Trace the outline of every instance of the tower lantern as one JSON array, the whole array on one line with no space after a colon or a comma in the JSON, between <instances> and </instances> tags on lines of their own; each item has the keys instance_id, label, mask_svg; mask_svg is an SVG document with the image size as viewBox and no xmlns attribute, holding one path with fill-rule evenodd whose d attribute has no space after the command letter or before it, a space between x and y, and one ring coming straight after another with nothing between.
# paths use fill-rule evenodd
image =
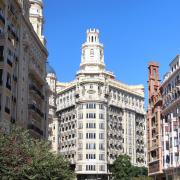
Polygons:
<instances>
[{"instance_id":1,"label":"tower lantern","mask_svg":"<svg viewBox=\"0 0 180 180\"><path fill-rule=\"evenodd\" d=\"M88 29L86 35L87 33L86 41L83 45L82 43L82 54L81 58L80 71L84 71L90 73L96 71L101 71L105 70L104 57L104 49L103 44L100 43L99 38L99 30L97 29Z\"/></svg>"}]
</instances>

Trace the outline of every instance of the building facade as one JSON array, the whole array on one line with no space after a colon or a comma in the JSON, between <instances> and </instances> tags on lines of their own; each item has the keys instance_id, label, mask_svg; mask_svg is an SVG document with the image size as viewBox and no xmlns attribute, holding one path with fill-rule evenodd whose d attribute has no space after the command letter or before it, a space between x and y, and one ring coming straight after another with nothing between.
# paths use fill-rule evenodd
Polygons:
<instances>
[{"instance_id":1,"label":"building facade","mask_svg":"<svg viewBox=\"0 0 180 180\"><path fill-rule=\"evenodd\" d=\"M161 83L160 85L159 70L159 65L155 62L150 62L148 67L149 71L148 88L148 96L149 96L148 100L147 121L147 128L148 156L148 166L149 176L159 177L161 176L163 172L162 157L162 144L161 117L161 113L162 101L160 89Z\"/></svg>"},{"instance_id":2,"label":"building facade","mask_svg":"<svg viewBox=\"0 0 180 180\"><path fill-rule=\"evenodd\" d=\"M180 179L180 159L179 152L180 140L180 57L178 54L170 64L170 72L166 73L163 80L161 85L158 72L159 67L157 63L153 62L149 64L149 79L148 83L149 87L149 101L147 117L147 121L148 127L147 126L148 142L148 163L149 175L157 179L163 180L164 179Z\"/></svg>"},{"instance_id":3,"label":"building facade","mask_svg":"<svg viewBox=\"0 0 180 180\"><path fill-rule=\"evenodd\" d=\"M58 83L56 104L57 102L57 114L59 123L58 128L58 152L70 160L75 169L78 179L95 179L100 178L104 180L107 178L110 173L110 167L118 155L123 154L129 155L133 164L139 166L144 166L146 162L145 142L146 136L146 125L144 105L144 88L142 85L132 86L127 85L116 80L113 74L105 69L103 44L100 43L99 38L99 30L91 29L87 31L86 41L82 46L82 52L80 69L77 73L74 81L67 83Z\"/></svg>"},{"instance_id":4,"label":"building facade","mask_svg":"<svg viewBox=\"0 0 180 180\"><path fill-rule=\"evenodd\" d=\"M31 11L34 5L42 5L42 0L35 0L37 1L29 0L0 0L0 52L1 56L0 61L0 108L1 106L0 115L0 127L8 131L11 125L15 123L25 128L29 129L33 136L38 137L47 137L47 114L48 106L47 89L48 91L46 80L46 61L48 54L44 44L43 35L35 30L31 23L30 18L38 12ZM33 21L40 21L37 16ZM38 9L42 11L42 6Z\"/></svg>"},{"instance_id":5,"label":"building facade","mask_svg":"<svg viewBox=\"0 0 180 180\"><path fill-rule=\"evenodd\" d=\"M180 55L177 55L172 61L170 64L170 70L164 77L161 87L163 103L162 108L162 150L163 168L166 178L180 179Z\"/></svg>"}]
</instances>

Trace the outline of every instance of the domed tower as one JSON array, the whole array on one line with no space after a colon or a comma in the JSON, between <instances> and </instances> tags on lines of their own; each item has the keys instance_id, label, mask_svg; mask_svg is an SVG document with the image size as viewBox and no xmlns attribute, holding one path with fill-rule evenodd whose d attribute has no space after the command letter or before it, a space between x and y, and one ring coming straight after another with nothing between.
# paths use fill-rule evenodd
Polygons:
<instances>
[{"instance_id":1,"label":"domed tower","mask_svg":"<svg viewBox=\"0 0 180 180\"><path fill-rule=\"evenodd\" d=\"M99 38L99 30L97 29L88 29L87 32L87 36L86 41L82 46L82 54L81 58L80 71L91 73L91 72L93 73L94 71L99 72L97 71L102 71L105 69L104 58L104 49L103 44L100 43Z\"/></svg>"},{"instance_id":2,"label":"domed tower","mask_svg":"<svg viewBox=\"0 0 180 180\"><path fill-rule=\"evenodd\" d=\"M43 10L43 0L29 0L30 4L30 10L29 15L30 21L32 24L35 31L44 45L45 45L45 39L43 35L43 27L44 23Z\"/></svg>"}]
</instances>

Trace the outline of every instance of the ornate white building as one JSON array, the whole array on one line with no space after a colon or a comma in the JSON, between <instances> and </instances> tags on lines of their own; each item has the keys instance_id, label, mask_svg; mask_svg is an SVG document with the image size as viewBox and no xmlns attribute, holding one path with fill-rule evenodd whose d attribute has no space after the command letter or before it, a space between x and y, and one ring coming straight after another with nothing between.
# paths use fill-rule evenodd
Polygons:
<instances>
[{"instance_id":1,"label":"ornate white building","mask_svg":"<svg viewBox=\"0 0 180 180\"><path fill-rule=\"evenodd\" d=\"M57 126L58 130L57 139L58 137L58 151L63 155L71 160L71 162L75 169L78 179L95 179L100 178L104 180L108 178L109 168L118 155L123 154L129 155L133 164L139 166L144 166L146 163L145 141L146 125L144 103L144 88L142 85L132 86L127 85L116 80L114 74L105 69L103 44L100 43L99 38L99 31L95 29L87 30L87 37L86 41L82 46L82 54L80 68L76 75L76 79L69 83L57 83L57 97L56 101L57 109L56 113L58 117L59 122Z\"/></svg>"}]
</instances>

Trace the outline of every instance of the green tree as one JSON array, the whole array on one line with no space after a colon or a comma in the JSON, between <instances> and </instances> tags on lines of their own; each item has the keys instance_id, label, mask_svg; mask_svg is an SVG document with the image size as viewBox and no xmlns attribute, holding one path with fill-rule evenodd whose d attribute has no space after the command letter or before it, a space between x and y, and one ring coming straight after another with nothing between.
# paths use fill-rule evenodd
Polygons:
<instances>
[{"instance_id":1,"label":"green tree","mask_svg":"<svg viewBox=\"0 0 180 180\"><path fill-rule=\"evenodd\" d=\"M146 176L147 178L148 172L148 171L146 167L142 167L132 166L132 177L138 177L142 176L145 177Z\"/></svg>"},{"instance_id":2,"label":"green tree","mask_svg":"<svg viewBox=\"0 0 180 180\"><path fill-rule=\"evenodd\" d=\"M148 179L147 174L148 176L148 172L146 167L140 167L134 166L131 164L130 157L126 155L120 155L114 162L111 169L113 178L115 180L127 180L144 179Z\"/></svg>"},{"instance_id":3,"label":"green tree","mask_svg":"<svg viewBox=\"0 0 180 180\"><path fill-rule=\"evenodd\" d=\"M112 170L111 168L113 179L116 180L130 180L131 178L131 174L132 166L130 161L130 157L126 155L120 155L114 162L112 166Z\"/></svg>"},{"instance_id":4,"label":"green tree","mask_svg":"<svg viewBox=\"0 0 180 180\"><path fill-rule=\"evenodd\" d=\"M6 134L0 131L0 176L2 180L41 180L70 180L74 179L74 173L70 169L69 162L65 160L62 156L52 153L50 148L50 144L44 140L36 139L31 138L27 131L25 131L19 128L13 128L10 133Z\"/></svg>"}]
</instances>

